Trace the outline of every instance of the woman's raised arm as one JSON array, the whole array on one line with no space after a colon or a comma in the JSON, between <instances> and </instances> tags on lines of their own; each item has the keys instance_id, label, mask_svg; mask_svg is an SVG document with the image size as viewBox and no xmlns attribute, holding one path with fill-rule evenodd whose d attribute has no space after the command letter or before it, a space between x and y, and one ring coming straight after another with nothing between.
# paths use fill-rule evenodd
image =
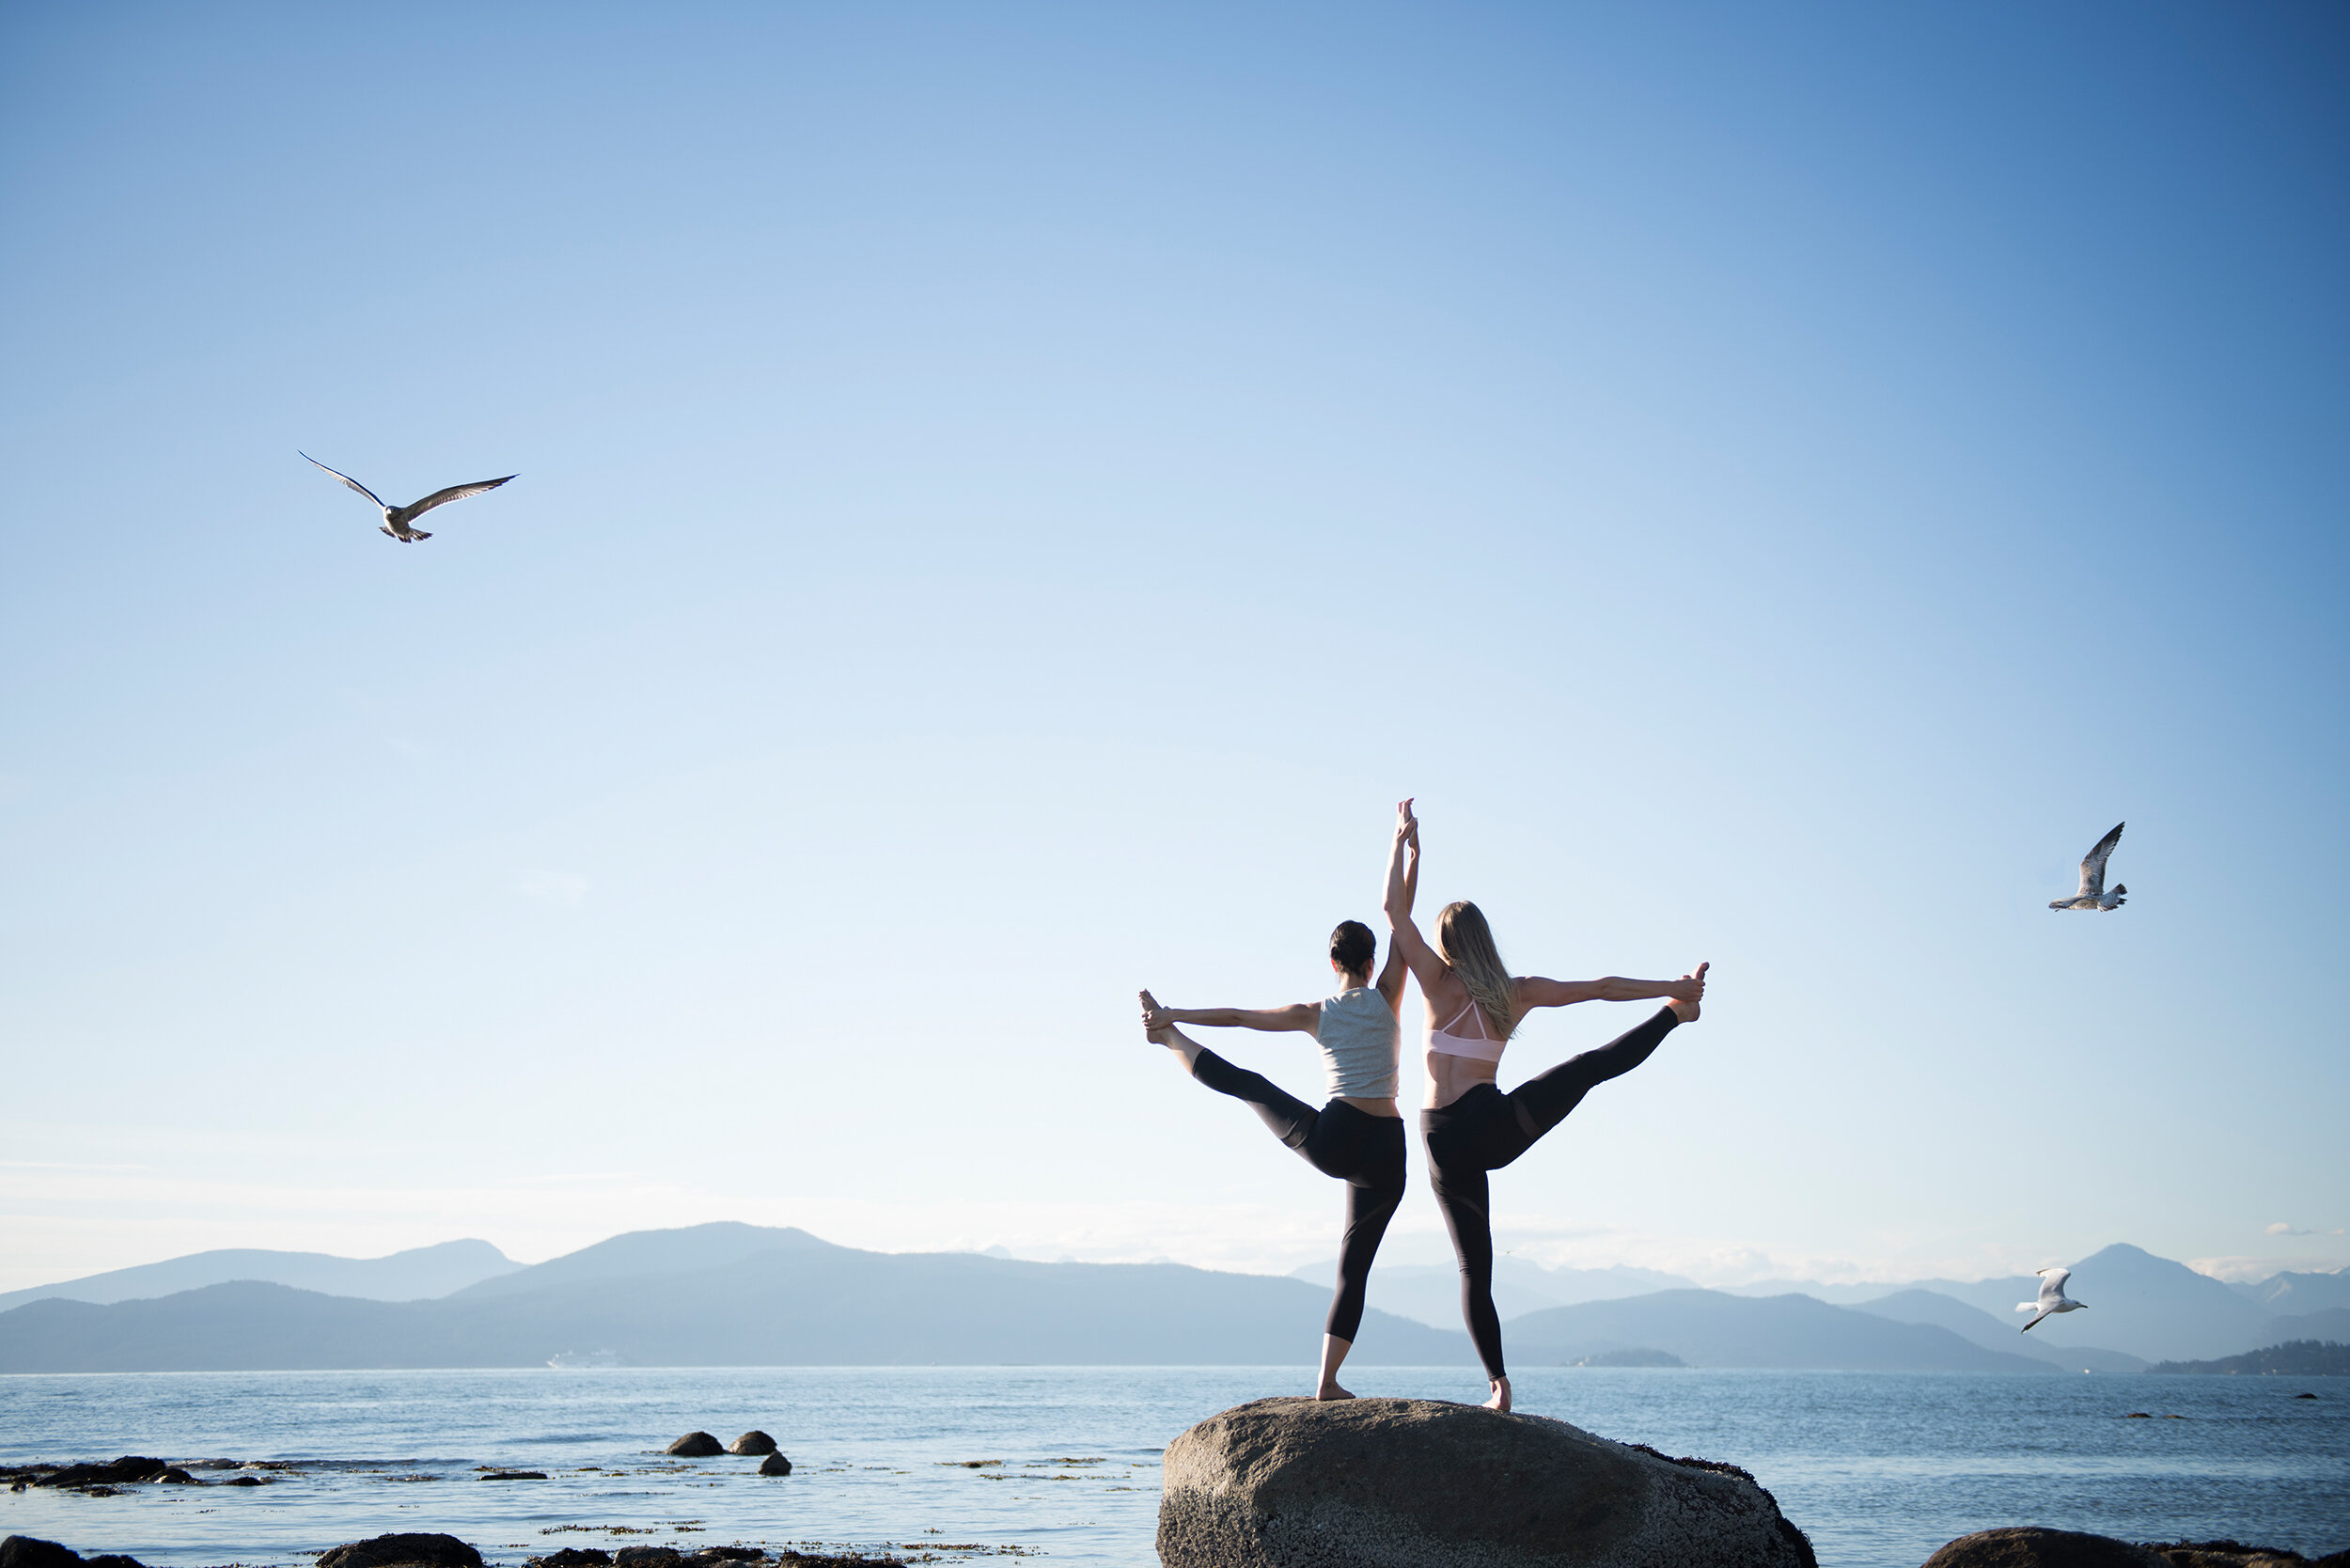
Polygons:
<instances>
[{"instance_id":1,"label":"woman's raised arm","mask_svg":"<svg viewBox=\"0 0 2350 1568\"><path fill-rule=\"evenodd\" d=\"M1412 914L1416 893L1419 854L1418 824L1412 811L1413 800L1399 802L1397 821L1388 861L1384 908L1391 929L1391 954L1400 953L1420 984L1424 995L1446 972L1448 966L1418 932Z\"/></svg>"}]
</instances>

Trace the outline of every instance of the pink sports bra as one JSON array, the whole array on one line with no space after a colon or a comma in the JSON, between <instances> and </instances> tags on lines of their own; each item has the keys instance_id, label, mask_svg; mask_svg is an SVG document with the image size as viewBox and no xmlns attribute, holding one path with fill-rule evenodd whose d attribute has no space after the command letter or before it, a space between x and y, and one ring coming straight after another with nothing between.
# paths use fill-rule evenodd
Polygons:
<instances>
[{"instance_id":1,"label":"pink sports bra","mask_svg":"<svg viewBox=\"0 0 2350 1568\"><path fill-rule=\"evenodd\" d=\"M1492 1039L1487 1031L1488 1026L1480 1010L1473 1000L1442 1027L1431 1027L1427 1032L1426 1044L1428 1051L1497 1063L1507 1043ZM1472 1014L1476 1016L1479 1033L1471 1036L1449 1032L1452 1027Z\"/></svg>"}]
</instances>

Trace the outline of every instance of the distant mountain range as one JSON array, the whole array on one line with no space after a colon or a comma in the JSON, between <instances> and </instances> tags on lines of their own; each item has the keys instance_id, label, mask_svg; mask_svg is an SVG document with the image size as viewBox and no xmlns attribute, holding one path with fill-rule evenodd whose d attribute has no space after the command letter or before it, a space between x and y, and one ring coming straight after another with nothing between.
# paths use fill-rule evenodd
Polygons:
<instances>
[{"instance_id":1,"label":"distant mountain range","mask_svg":"<svg viewBox=\"0 0 2350 1568\"><path fill-rule=\"evenodd\" d=\"M444 1296L478 1281L524 1268L487 1241L467 1239L407 1250L376 1259L353 1260L321 1253L243 1249L204 1251L160 1262L110 1271L55 1284L0 1294L0 1312L37 1300L55 1298L99 1303L157 1297L230 1281L259 1280L328 1294L387 1301L410 1301Z\"/></svg>"},{"instance_id":2,"label":"distant mountain range","mask_svg":"<svg viewBox=\"0 0 2350 1568\"><path fill-rule=\"evenodd\" d=\"M447 1261L503 1265L434 1300L371 1299L257 1279L212 1282L158 1296L108 1302L43 1295L0 1313L0 1372L528 1366L553 1361L642 1365L1139 1364L1304 1365L1317 1345L1327 1281L1223 1273L1173 1264L1041 1263L971 1253L885 1254L835 1246L800 1231L725 1223L622 1235L533 1267L515 1267L481 1243ZM1513 1365L1559 1365L1662 1353L1693 1366L2032 1372L2138 1371L2149 1358L2138 1344L2174 1339L2172 1314L2217 1328L2198 1348L2225 1356L2287 1339L2350 1339L2350 1309L2273 1316L2248 1296L2133 1247L2111 1247L2076 1267L2074 1287L2092 1307L2020 1336L2014 1324L1935 1289L1904 1289L1853 1307L1796 1294L1757 1298L1684 1285L1658 1291L1628 1270L1546 1271L1511 1262L1513 1290L1594 1293L1585 1300L1512 1312L1506 1327ZM1356 1365L1474 1365L1460 1330L1373 1308L1353 1354ZM1433 1268L1416 1289L1444 1283L1448 1314L1457 1312L1457 1276ZM143 1271L153 1279L180 1265L216 1270L221 1254L203 1254ZM2024 1297L2012 1281L1968 1287L2006 1307ZM315 1266L316 1254L246 1253L289 1268ZM2091 1348L2083 1318L2121 1350ZM2297 1284L2280 1299L2314 1300L2322 1288ZM1372 1290L1400 1294L1382 1269Z\"/></svg>"}]
</instances>

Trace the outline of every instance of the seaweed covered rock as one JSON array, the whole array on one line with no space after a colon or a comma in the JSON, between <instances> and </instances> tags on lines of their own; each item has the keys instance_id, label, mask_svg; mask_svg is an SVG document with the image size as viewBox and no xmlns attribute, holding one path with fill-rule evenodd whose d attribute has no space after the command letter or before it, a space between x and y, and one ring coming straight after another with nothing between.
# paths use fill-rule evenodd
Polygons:
<instances>
[{"instance_id":1,"label":"seaweed covered rock","mask_svg":"<svg viewBox=\"0 0 2350 1568\"><path fill-rule=\"evenodd\" d=\"M1444 1568L1817 1568L1809 1542L1748 1474L1731 1466L1676 1459L1595 1436L1559 1420L1434 1402L1373 1398L1326 1403L1290 1398L1257 1401L1224 1412L1183 1433L1166 1450L1157 1545L1165 1568L1374 1568L1402 1562Z\"/></svg>"}]
</instances>

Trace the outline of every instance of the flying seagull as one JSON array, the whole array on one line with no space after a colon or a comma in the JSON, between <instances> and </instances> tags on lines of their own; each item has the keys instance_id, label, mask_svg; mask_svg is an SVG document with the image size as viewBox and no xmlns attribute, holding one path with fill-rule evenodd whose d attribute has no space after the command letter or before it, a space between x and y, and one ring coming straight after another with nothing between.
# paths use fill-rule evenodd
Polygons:
<instances>
[{"instance_id":1,"label":"flying seagull","mask_svg":"<svg viewBox=\"0 0 2350 1568\"><path fill-rule=\"evenodd\" d=\"M515 476L446 487L405 507L389 507L370 491L348 476L332 469L303 453L297 453L380 508L384 519L382 531L404 543L428 539L432 535L409 526L420 515L444 504L476 495L501 486Z\"/></svg>"},{"instance_id":2,"label":"flying seagull","mask_svg":"<svg viewBox=\"0 0 2350 1568\"><path fill-rule=\"evenodd\" d=\"M2064 1288L2069 1278L2069 1270L2062 1268L2038 1270L2042 1282L2036 1302L2018 1303L2015 1311L2036 1313L2023 1327L2022 1332L2027 1332L2043 1319L2055 1314L2084 1309L2086 1305L2064 1296Z\"/></svg>"},{"instance_id":3,"label":"flying seagull","mask_svg":"<svg viewBox=\"0 0 2350 1568\"><path fill-rule=\"evenodd\" d=\"M2118 842L2125 823L2118 823L2092 849L2081 863L2079 889L2074 898L2050 902L2049 908L2056 910L2112 911L2125 902L2126 886L2118 884L2110 893L2104 892L2104 881L2107 862Z\"/></svg>"}]
</instances>

